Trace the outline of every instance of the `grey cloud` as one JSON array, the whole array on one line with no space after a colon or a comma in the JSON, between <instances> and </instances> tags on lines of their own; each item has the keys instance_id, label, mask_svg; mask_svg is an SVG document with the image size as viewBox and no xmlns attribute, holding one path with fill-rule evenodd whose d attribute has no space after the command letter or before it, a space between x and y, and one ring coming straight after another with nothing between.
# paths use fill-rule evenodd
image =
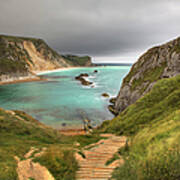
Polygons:
<instances>
[{"instance_id":1,"label":"grey cloud","mask_svg":"<svg viewBox=\"0 0 180 180\"><path fill-rule=\"evenodd\" d=\"M154 0L150 1L140 0L82 0L30 0L2 0L0 3L0 33L38 37L45 39L50 45L58 51L63 53L88 54L95 57L106 56L126 56L143 52L145 49L173 38L179 35L180 29L180 1L176 0Z\"/></svg>"}]
</instances>

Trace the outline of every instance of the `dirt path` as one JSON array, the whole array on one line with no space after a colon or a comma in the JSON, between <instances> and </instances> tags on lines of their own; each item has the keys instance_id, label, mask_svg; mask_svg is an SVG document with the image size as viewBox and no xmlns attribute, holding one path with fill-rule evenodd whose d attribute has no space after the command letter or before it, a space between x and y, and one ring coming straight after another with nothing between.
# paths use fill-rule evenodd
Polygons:
<instances>
[{"instance_id":1,"label":"dirt path","mask_svg":"<svg viewBox=\"0 0 180 180\"><path fill-rule=\"evenodd\" d=\"M37 180L55 180L53 176L50 173L46 167L42 166L38 163L33 162L33 158L40 156L46 151L46 148L45 148L40 151L38 150L40 149L34 148L32 147L29 152L27 152L24 156L25 159L24 160L20 160L16 155L15 158L17 162L17 169L18 179L21 180L32 180L30 179Z\"/></svg>"},{"instance_id":2,"label":"dirt path","mask_svg":"<svg viewBox=\"0 0 180 180\"><path fill-rule=\"evenodd\" d=\"M81 128L82 129L68 129L62 130L61 128L60 133L67 136L71 136L82 135L86 135L86 134L85 130Z\"/></svg>"},{"instance_id":3,"label":"dirt path","mask_svg":"<svg viewBox=\"0 0 180 180\"><path fill-rule=\"evenodd\" d=\"M126 137L121 137L110 134L105 134L107 135L101 135L108 138L104 140L101 140L97 143L89 145L91 146L86 147L84 151L83 152L86 158L84 158L80 155L77 152L76 157L77 161L79 162L80 168L76 174L76 179L79 180L107 180L110 178L113 171L116 167L123 163L123 159L120 159L116 160L107 166L105 165L108 160L112 158L114 154L118 151L118 149L126 145Z\"/></svg>"}]
</instances>

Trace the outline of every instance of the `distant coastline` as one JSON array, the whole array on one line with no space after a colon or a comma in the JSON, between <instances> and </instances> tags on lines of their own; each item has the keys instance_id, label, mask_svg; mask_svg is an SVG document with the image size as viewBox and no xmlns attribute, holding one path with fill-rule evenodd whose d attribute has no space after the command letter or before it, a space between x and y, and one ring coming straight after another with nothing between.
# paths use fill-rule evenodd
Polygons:
<instances>
[{"instance_id":1,"label":"distant coastline","mask_svg":"<svg viewBox=\"0 0 180 180\"><path fill-rule=\"evenodd\" d=\"M92 63L96 66L131 66L134 64L132 63Z\"/></svg>"},{"instance_id":2,"label":"distant coastline","mask_svg":"<svg viewBox=\"0 0 180 180\"><path fill-rule=\"evenodd\" d=\"M31 82L38 81L47 81L47 79L41 77L41 75L50 73L62 71L74 69L87 68L94 68L100 66L98 67L109 66L130 66L133 64L123 63L115 63L117 64L111 63L113 64L109 63L95 63L97 64L93 64L97 66L88 67L76 66L68 67L64 67L50 70L34 71L33 74L35 75L31 76L17 77L5 80L6 81L0 81L0 85L14 84L19 83Z\"/></svg>"}]
</instances>

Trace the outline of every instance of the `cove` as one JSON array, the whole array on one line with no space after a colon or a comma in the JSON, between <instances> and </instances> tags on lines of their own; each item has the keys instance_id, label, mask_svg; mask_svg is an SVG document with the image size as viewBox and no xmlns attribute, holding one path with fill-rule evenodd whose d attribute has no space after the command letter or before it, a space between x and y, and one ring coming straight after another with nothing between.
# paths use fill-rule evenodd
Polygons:
<instances>
[{"instance_id":1,"label":"cove","mask_svg":"<svg viewBox=\"0 0 180 180\"><path fill-rule=\"evenodd\" d=\"M68 127L72 127L74 128L82 126L83 118L87 118L91 120L93 126L99 125L105 120L112 119L113 115L108 111L107 107L109 103L109 98L105 98L100 95L103 93L108 93L111 97L116 96L120 88L121 83L124 77L130 70L131 66L105 66L107 67L80 68L61 70L61 71L42 74L48 79L48 81L34 82L22 83L16 84L12 84L0 86L0 107L7 109L20 110L24 111L31 115L38 120L43 123L50 126L57 128ZM93 86L82 86L79 81L75 80L75 76L79 75L81 73L89 73L89 78L88 76L89 81L93 82ZM94 69L98 71L97 73L94 73Z\"/></svg>"}]
</instances>

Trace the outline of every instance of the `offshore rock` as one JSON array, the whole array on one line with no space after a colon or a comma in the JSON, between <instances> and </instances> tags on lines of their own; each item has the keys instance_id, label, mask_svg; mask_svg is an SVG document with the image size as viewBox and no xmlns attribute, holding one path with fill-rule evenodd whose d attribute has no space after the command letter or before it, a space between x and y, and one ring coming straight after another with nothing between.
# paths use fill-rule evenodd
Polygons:
<instances>
[{"instance_id":1,"label":"offshore rock","mask_svg":"<svg viewBox=\"0 0 180 180\"><path fill-rule=\"evenodd\" d=\"M36 77L36 73L40 71L53 70L59 68L81 66L92 66L91 59L89 56L79 57L81 56L72 56L75 58L70 60L68 56L63 56L59 54L48 46L43 40L39 39L22 37L8 36L0 35L0 82L5 82L17 80L20 80L26 77L32 78Z\"/></svg>"},{"instance_id":2,"label":"offshore rock","mask_svg":"<svg viewBox=\"0 0 180 180\"><path fill-rule=\"evenodd\" d=\"M109 100L110 104L109 106L108 104L108 108L110 112L116 116L117 114L116 109L115 111L115 106L116 98L112 98Z\"/></svg>"},{"instance_id":3,"label":"offshore rock","mask_svg":"<svg viewBox=\"0 0 180 180\"><path fill-rule=\"evenodd\" d=\"M102 96L108 98L109 96L109 94L107 93L102 93Z\"/></svg>"},{"instance_id":4,"label":"offshore rock","mask_svg":"<svg viewBox=\"0 0 180 180\"><path fill-rule=\"evenodd\" d=\"M87 86L94 84L93 83L89 81L88 81L83 77L87 77L90 76L86 73L84 73L80 74L80 75L75 77L75 79L80 81L82 85Z\"/></svg>"}]
</instances>

